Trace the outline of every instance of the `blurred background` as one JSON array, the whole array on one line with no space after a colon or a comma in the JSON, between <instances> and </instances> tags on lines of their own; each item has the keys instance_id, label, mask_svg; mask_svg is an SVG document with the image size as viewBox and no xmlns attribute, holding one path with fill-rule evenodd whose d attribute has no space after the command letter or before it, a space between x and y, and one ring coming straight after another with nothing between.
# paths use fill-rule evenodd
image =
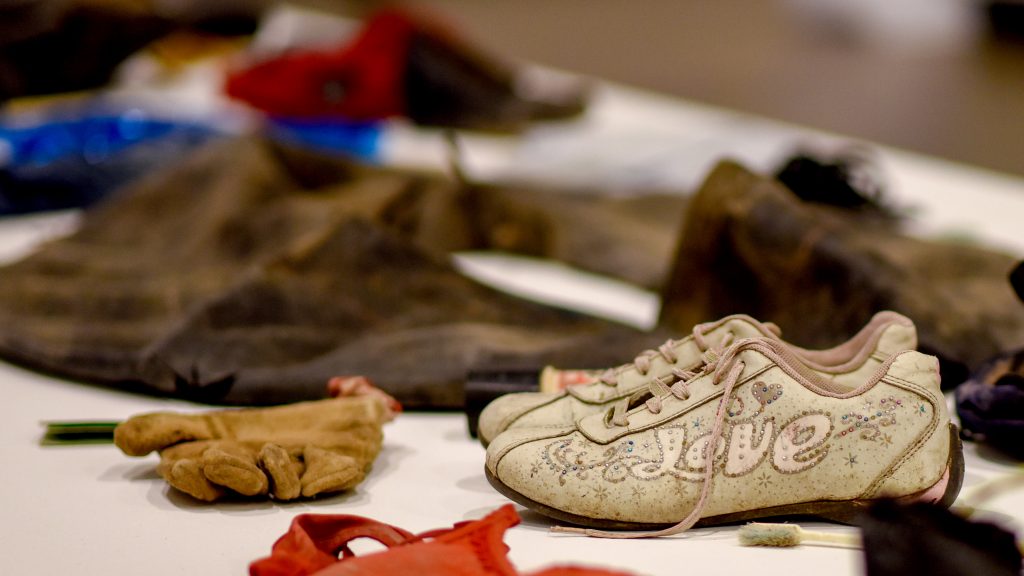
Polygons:
<instances>
[{"instance_id":1,"label":"blurred background","mask_svg":"<svg viewBox=\"0 0 1024 576\"><path fill-rule=\"evenodd\" d=\"M410 3L442 16L467 39L504 58L535 62L707 103L753 113L1016 174L1024 174L1024 113L1024 46L1021 3L974 0L766 0L752 1L648 0L641 5L623 0L563 0L556 2L533 0L423 0ZM152 13L181 22L221 14L254 14L275 3L268 0L0 0L0 61L10 57L12 49L24 51L23 41L52 27L69 5L90 5ZM298 0L293 3L355 17L385 3L324 0ZM145 28L136 23L120 32L127 36L145 34ZM0 88L10 73L0 62Z\"/></svg>"},{"instance_id":2,"label":"blurred background","mask_svg":"<svg viewBox=\"0 0 1024 576\"><path fill-rule=\"evenodd\" d=\"M1024 3L969 0L689 0L649 0L641 3L618 0L504 0L485 2L469 0L435 0L423 3L449 16L468 35L500 53L703 102L753 113L1016 174L1024 172Z\"/></svg>"}]
</instances>

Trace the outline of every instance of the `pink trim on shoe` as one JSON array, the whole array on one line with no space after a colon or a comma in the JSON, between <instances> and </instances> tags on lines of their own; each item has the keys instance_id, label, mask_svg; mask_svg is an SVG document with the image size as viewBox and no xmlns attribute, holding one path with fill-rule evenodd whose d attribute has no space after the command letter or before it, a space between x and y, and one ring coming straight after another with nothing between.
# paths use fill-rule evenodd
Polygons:
<instances>
[{"instance_id":1,"label":"pink trim on shoe","mask_svg":"<svg viewBox=\"0 0 1024 576\"><path fill-rule=\"evenodd\" d=\"M900 502L906 503L915 502L922 502L932 504L938 503L945 497L950 478L950 469L948 466L945 471L938 481L929 488L921 492L896 499Z\"/></svg>"}]
</instances>

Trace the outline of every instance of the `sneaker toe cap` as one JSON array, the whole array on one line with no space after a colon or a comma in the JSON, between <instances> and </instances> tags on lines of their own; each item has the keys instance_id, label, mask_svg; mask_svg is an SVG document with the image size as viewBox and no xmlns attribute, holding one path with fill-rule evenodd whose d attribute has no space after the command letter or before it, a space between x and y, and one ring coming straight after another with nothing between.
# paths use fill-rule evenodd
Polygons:
<instances>
[{"instance_id":1,"label":"sneaker toe cap","mask_svg":"<svg viewBox=\"0 0 1024 576\"><path fill-rule=\"evenodd\" d=\"M487 467L492 482L499 491L520 504L539 512L549 515L551 510L558 510L573 514L590 514L598 511L579 508L581 483L570 477L578 472L566 466L554 455L562 444L578 434L572 427L551 427L542 428L510 429L498 436L488 448Z\"/></svg>"},{"instance_id":2,"label":"sneaker toe cap","mask_svg":"<svg viewBox=\"0 0 1024 576\"><path fill-rule=\"evenodd\" d=\"M526 392L505 395L497 398L488 404L480 414L478 426L478 434L481 440L486 446L500 434L511 427L529 427L533 425L543 425L549 423L543 421L546 414L551 413L559 414L563 411L560 406L550 406L554 403L561 404L558 400L565 398L563 394ZM537 413L541 410L544 414Z\"/></svg>"},{"instance_id":3,"label":"sneaker toe cap","mask_svg":"<svg viewBox=\"0 0 1024 576\"><path fill-rule=\"evenodd\" d=\"M486 467L491 474L500 479L511 471L517 473L523 466L530 467L527 463L539 457L544 445L572 433L576 429L571 425L555 425L540 427L509 429L496 436L487 448Z\"/></svg>"}]
</instances>

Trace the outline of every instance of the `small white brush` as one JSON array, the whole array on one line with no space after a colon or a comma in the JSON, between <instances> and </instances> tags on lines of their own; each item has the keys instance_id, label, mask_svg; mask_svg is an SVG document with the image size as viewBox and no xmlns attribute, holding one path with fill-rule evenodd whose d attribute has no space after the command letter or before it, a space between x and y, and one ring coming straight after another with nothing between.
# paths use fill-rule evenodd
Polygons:
<instances>
[{"instance_id":1,"label":"small white brush","mask_svg":"<svg viewBox=\"0 0 1024 576\"><path fill-rule=\"evenodd\" d=\"M807 541L841 545L847 547L861 547L860 536L853 534L842 534L803 530L799 525L793 524L765 523L750 523L741 527L738 532L739 543L744 546L790 547L799 545Z\"/></svg>"}]
</instances>

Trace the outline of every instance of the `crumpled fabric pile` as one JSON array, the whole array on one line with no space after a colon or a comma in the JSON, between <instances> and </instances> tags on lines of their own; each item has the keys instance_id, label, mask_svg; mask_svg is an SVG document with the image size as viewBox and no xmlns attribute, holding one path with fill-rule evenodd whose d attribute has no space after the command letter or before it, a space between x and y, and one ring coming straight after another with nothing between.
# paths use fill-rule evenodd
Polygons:
<instances>
[{"instance_id":1,"label":"crumpled fabric pile","mask_svg":"<svg viewBox=\"0 0 1024 576\"><path fill-rule=\"evenodd\" d=\"M919 330L920 350L939 357L944 388L952 389L989 358L1018 348L1024 340L1024 311L1006 278L1017 262L1012 256L982 247L945 241L919 239L906 235L889 219L863 218L845 209L799 201L787 188L772 179L756 175L736 163L724 162L714 169L690 203L675 256L675 266L663 292L662 325L683 326L737 312L777 323L793 341L805 346L824 347L850 336L878 310L893 310L911 318Z\"/></svg>"},{"instance_id":2,"label":"crumpled fabric pile","mask_svg":"<svg viewBox=\"0 0 1024 576\"><path fill-rule=\"evenodd\" d=\"M600 227L624 201L596 205L570 219L559 211L574 199L523 204L528 191L467 187L436 176L375 168L254 140L230 140L201 149L185 163L151 175L85 215L78 232L52 242L0 272L0 356L69 377L130 389L143 389L209 403L261 405L321 398L323 382L338 374L365 375L408 407L459 408L465 374L474 367L504 364L592 366L619 362L620 357L668 338L664 332L646 333L620 324L523 300L478 284L459 273L448 259L452 250L499 247L580 255L581 263L628 256L628 251L598 253L589 248L627 235L641 220ZM681 208L681 202L665 198L665 205ZM667 243L668 235L653 240Z\"/></svg>"}]
</instances>

